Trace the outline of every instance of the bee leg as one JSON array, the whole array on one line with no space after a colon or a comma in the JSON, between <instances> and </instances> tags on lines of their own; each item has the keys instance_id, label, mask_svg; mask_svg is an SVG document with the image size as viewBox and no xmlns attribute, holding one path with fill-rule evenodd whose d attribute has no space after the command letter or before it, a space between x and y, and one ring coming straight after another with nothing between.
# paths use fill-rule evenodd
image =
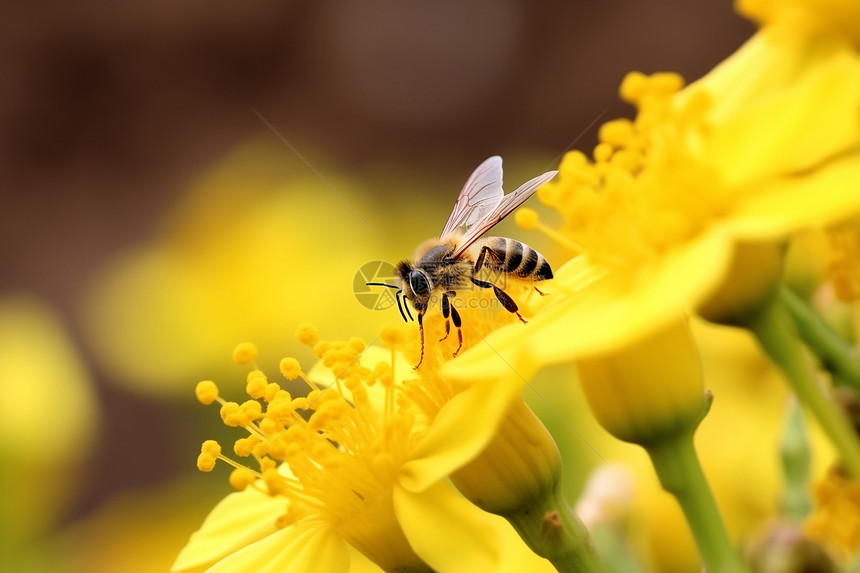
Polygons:
<instances>
[{"instance_id":1,"label":"bee leg","mask_svg":"<svg viewBox=\"0 0 860 573\"><path fill-rule=\"evenodd\" d=\"M545 293L543 292L535 286L533 288L538 292L540 296L545 296L549 293Z\"/></svg>"},{"instance_id":2,"label":"bee leg","mask_svg":"<svg viewBox=\"0 0 860 573\"><path fill-rule=\"evenodd\" d=\"M480 251L478 256L476 260L475 266L472 274L476 274L480 271L484 264L485 258L489 255L493 259L496 264L500 266L504 262L495 251L488 246L483 246Z\"/></svg>"},{"instance_id":3,"label":"bee leg","mask_svg":"<svg viewBox=\"0 0 860 573\"><path fill-rule=\"evenodd\" d=\"M441 303L443 316L445 319L445 336L438 341L445 341L450 333L450 323L449 318L451 311L451 307L448 296L448 291L442 294L442 299Z\"/></svg>"},{"instance_id":4,"label":"bee leg","mask_svg":"<svg viewBox=\"0 0 860 573\"><path fill-rule=\"evenodd\" d=\"M461 328L461 318L458 312L454 306L451 306L451 317L455 326L457 330L458 340L458 347L452 356L456 357L461 349L463 344L463 340Z\"/></svg>"},{"instance_id":5,"label":"bee leg","mask_svg":"<svg viewBox=\"0 0 860 573\"><path fill-rule=\"evenodd\" d=\"M492 288L497 298L504 308L510 312L516 314L522 323L527 323L527 321L522 317L518 311L518 306L512 298L500 288L493 284L488 282L472 278L471 281L476 285L482 288Z\"/></svg>"},{"instance_id":6,"label":"bee leg","mask_svg":"<svg viewBox=\"0 0 860 573\"><path fill-rule=\"evenodd\" d=\"M424 339L423 316L423 312L418 312L418 319L420 338L421 347L420 352L420 357L418 363L413 368L415 371L419 368L423 361L424 355Z\"/></svg>"}]
</instances>

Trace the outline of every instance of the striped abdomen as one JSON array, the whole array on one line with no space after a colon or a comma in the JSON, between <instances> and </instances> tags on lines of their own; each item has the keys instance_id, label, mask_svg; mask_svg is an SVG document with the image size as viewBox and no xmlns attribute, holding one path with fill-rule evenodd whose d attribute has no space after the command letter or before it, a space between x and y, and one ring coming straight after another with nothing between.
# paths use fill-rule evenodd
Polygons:
<instances>
[{"instance_id":1,"label":"striped abdomen","mask_svg":"<svg viewBox=\"0 0 860 573\"><path fill-rule=\"evenodd\" d=\"M501 237L487 237L475 242L478 249L488 248L491 252L484 254L483 267L499 272L503 272L525 280L541 281L551 279L553 275L550 265L542 255L535 250L521 242L513 239Z\"/></svg>"}]
</instances>

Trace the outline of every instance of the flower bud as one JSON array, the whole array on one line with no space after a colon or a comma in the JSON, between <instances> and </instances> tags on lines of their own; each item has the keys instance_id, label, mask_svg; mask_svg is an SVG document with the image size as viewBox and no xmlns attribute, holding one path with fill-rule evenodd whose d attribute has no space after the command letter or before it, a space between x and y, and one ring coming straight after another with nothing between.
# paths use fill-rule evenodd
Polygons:
<instances>
[{"instance_id":1,"label":"flower bud","mask_svg":"<svg viewBox=\"0 0 860 573\"><path fill-rule=\"evenodd\" d=\"M731 265L721 285L698 309L700 315L710 321L721 324L734 325L745 325L748 318L767 302L780 283L782 272L785 249L781 242L745 242L736 246Z\"/></svg>"},{"instance_id":2,"label":"flower bud","mask_svg":"<svg viewBox=\"0 0 860 573\"><path fill-rule=\"evenodd\" d=\"M481 508L489 512L503 515L529 504L536 499L552 494L560 480L561 472L561 458L558 448L548 430L521 399L516 400L501 423L495 436L480 455L451 475L452 481L465 497Z\"/></svg>"},{"instance_id":3,"label":"flower bud","mask_svg":"<svg viewBox=\"0 0 860 573\"><path fill-rule=\"evenodd\" d=\"M697 349L685 320L681 320L640 341L609 354L582 359L578 363L580 381L590 408L601 425L614 436L624 441L645 445L696 427L708 409L709 397L704 390L702 369Z\"/></svg>"}]
</instances>

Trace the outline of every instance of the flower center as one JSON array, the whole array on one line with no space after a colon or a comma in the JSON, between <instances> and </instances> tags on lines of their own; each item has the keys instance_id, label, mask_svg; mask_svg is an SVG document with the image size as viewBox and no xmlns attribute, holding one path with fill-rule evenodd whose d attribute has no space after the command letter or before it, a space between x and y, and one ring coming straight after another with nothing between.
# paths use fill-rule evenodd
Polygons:
<instances>
[{"instance_id":1,"label":"flower center","mask_svg":"<svg viewBox=\"0 0 860 573\"><path fill-rule=\"evenodd\" d=\"M310 389L306 396L294 397L255 368L247 376L246 391L250 399L240 404L222 399L214 382L205 381L198 384L197 395L202 403L220 402L222 421L228 426L245 428L247 435L234 442L234 453L240 458L253 458L258 470L222 455L216 441L205 442L197 462L201 470L209 471L217 458L235 467L230 482L237 489L251 487L285 499L285 512L276 518L277 527L286 527L308 520L322 520L330 524L345 540L381 565L425 569L424 565L412 550L396 520L391 495L399 467L407 460L412 442L421 432L408 403L398 399L399 392L389 362L380 362L371 370L360 363L360 355L366 348L359 338L344 342L319 342L314 331L304 326L299 333L299 339L313 347L316 354L334 375L328 388L313 382L292 357L283 359L280 365L281 373L289 380L302 379ZM236 362L252 364L257 352L252 345L242 344L233 352ZM367 390L377 385L383 390L373 395ZM372 398L383 395L378 404Z\"/></svg>"},{"instance_id":2,"label":"flower center","mask_svg":"<svg viewBox=\"0 0 860 573\"><path fill-rule=\"evenodd\" d=\"M559 180L547 184L538 191L539 200L560 212L564 218L561 233L595 264L621 269L634 269L681 243L691 240L713 219L723 212L726 204L716 172L697 151L709 128L705 117L710 105L703 91L695 92L685 99L675 97L684 83L679 75L666 73L649 76L633 73L625 78L620 88L621 98L638 106L636 120L619 119L608 122L601 127L592 161L579 151L568 152L561 162ZM528 217L524 217L525 223L536 224Z\"/></svg>"}]
</instances>

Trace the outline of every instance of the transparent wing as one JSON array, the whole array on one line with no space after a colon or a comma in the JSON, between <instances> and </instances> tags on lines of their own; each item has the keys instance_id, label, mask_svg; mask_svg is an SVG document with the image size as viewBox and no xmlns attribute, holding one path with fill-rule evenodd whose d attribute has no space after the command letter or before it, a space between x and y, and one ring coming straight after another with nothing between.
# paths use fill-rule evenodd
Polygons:
<instances>
[{"instance_id":1,"label":"transparent wing","mask_svg":"<svg viewBox=\"0 0 860 573\"><path fill-rule=\"evenodd\" d=\"M512 192L503 196L500 202L479 221L469 228L463 237L457 249L452 256L456 257L462 253L481 236L520 206L539 188L553 178L559 172L555 171L549 171L528 181Z\"/></svg>"},{"instance_id":2,"label":"transparent wing","mask_svg":"<svg viewBox=\"0 0 860 573\"><path fill-rule=\"evenodd\" d=\"M502 185L502 160L500 156L492 156L478 166L466 182L455 203L451 214L440 236L445 237L460 227L471 225L480 220L497 206L501 200L504 193Z\"/></svg>"}]
</instances>

